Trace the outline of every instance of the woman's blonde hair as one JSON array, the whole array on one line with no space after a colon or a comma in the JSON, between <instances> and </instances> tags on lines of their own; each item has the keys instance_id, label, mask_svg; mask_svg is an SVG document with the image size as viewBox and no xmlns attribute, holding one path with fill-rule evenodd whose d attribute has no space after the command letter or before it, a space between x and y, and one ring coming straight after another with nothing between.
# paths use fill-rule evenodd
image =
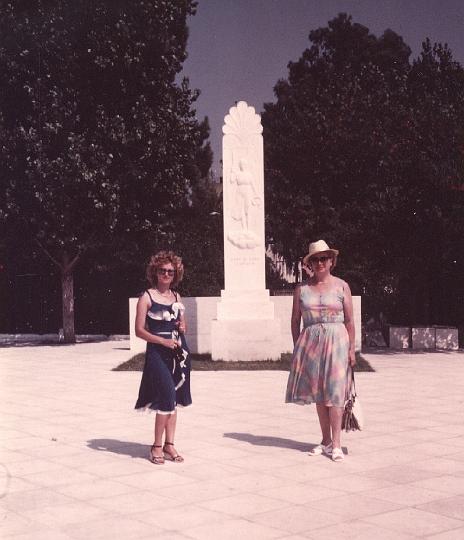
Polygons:
<instances>
[{"instance_id":1,"label":"woman's blonde hair","mask_svg":"<svg viewBox=\"0 0 464 540\"><path fill-rule=\"evenodd\" d=\"M182 281L184 270L181 257L177 256L173 251L161 251L151 256L151 257L146 269L146 277L152 287L156 287L157 283L157 270L167 263L171 263L174 268L174 277L171 286L176 287Z\"/></svg>"}]
</instances>

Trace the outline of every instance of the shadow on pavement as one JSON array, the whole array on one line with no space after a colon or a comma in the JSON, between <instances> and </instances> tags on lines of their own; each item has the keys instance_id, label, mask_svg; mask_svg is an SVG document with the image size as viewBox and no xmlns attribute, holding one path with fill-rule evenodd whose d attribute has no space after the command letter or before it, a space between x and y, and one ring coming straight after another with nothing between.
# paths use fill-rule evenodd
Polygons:
<instances>
[{"instance_id":1,"label":"shadow on pavement","mask_svg":"<svg viewBox=\"0 0 464 540\"><path fill-rule=\"evenodd\" d=\"M278 437L264 436L259 436L248 433L236 433L232 432L230 433L224 433L224 437L242 441L255 445L262 446L269 446L292 449L306 453L315 447L320 443L307 443ZM346 456L348 454L348 450L346 447L342 447L343 452ZM321 456L330 459L331 456L323 455Z\"/></svg>"},{"instance_id":2,"label":"shadow on pavement","mask_svg":"<svg viewBox=\"0 0 464 540\"><path fill-rule=\"evenodd\" d=\"M277 437L267 436L260 436L247 433L236 433L233 432L229 433L224 433L224 437L242 441L255 445L262 446L272 446L280 448L287 448L301 451L302 452L307 452L317 445L318 443L314 444Z\"/></svg>"},{"instance_id":3,"label":"shadow on pavement","mask_svg":"<svg viewBox=\"0 0 464 540\"><path fill-rule=\"evenodd\" d=\"M87 446L94 450L113 453L128 456L134 458L141 458L146 459L149 453L150 445L143 444L112 439L92 439L87 442Z\"/></svg>"}]
</instances>

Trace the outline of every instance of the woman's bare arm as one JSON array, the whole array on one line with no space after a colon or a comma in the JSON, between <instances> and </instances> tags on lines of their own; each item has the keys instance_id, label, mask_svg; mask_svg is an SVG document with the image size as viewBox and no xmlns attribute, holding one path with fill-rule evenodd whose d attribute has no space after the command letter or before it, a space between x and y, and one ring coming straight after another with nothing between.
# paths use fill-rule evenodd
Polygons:
<instances>
[{"instance_id":1,"label":"woman's bare arm","mask_svg":"<svg viewBox=\"0 0 464 540\"><path fill-rule=\"evenodd\" d=\"M183 309L181 310L180 311L178 329L180 333L186 333L187 329L187 326L185 316L185 310ZM181 303L182 301L180 294L177 293L177 301Z\"/></svg>"},{"instance_id":2,"label":"woman's bare arm","mask_svg":"<svg viewBox=\"0 0 464 540\"><path fill-rule=\"evenodd\" d=\"M299 285L294 289L291 322L291 329L294 346L300 334L301 322L300 296L301 286Z\"/></svg>"},{"instance_id":3,"label":"woman's bare arm","mask_svg":"<svg viewBox=\"0 0 464 540\"><path fill-rule=\"evenodd\" d=\"M355 329L353 311L353 307L351 291L349 285L345 282L343 287L344 293L344 323L348 333L349 339L349 361L351 366L354 366L356 362L355 353Z\"/></svg>"}]
</instances>

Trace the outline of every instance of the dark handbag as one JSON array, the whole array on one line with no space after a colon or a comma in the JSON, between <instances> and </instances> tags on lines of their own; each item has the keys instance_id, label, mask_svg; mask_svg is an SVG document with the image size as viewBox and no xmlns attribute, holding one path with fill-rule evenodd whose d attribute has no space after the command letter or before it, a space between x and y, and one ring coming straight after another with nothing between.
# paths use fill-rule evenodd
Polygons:
<instances>
[{"instance_id":1,"label":"dark handbag","mask_svg":"<svg viewBox=\"0 0 464 540\"><path fill-rule=\"evenodd\" d=\"M172 374L176 384L175 387L176 391L183 385L186 379L186 374L185 372L187 368L186 361L188 356L188 352L184 349L182 345L180 345L172 350L172 359L173 361ZM179 340L179 332L175 331L173 334L173 339Z\"/></svg>"},{"instance_id":2,"label":"dark handbag","mask_svg":"<svg viewBox=\"0 0 464 540\"><path fill-rule=\"evenodd\" d=\"M174 362L177 362L183 367L185 360L187 356L187 351L184 350L182 345L178 345L172 352L173 354L173 358ZM177 341L179 340L180 336L179 332L177 330L173 332L173 338Z\"/></svg>"},{"instance_id":3,"label":"dark handbag","mask_svg":"<svg viewBox=\"0 0 464 540\"><path fill-rule=\"evenodd\" d=\"M180 363L180 362L184 361L184 354L183 349L180 345L179 347L176 347L173 351L173 356L174 360Z\"/></svg>"},{"instance_id":4,"label":"dark handbag","mask_svg":"<svg viewBox=\"0 0 464 540\"><path fill-rule=\"evenodd\" d=\"M360 402L356 392L353 367L351 367L352 380L351 383L348 398L345 403L342 419L342 430L349 431L353 431L362 430L364 427L364 419Z\"/></svg>"}]
</instances>

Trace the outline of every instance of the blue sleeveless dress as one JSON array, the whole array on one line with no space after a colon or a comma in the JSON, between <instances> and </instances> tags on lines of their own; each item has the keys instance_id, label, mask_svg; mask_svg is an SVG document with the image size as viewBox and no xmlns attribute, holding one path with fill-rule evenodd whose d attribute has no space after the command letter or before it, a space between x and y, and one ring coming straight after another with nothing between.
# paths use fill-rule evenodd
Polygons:
<instances>
[{"instance_id":1,"label":"blue sleeveless dress","mask_svg":"<svg viewBox=\"0 0 464 540\"><path fill-rule=\"evenodd\" d=\"M344 407L348 385L349 338L344 322L344 292L345 282L339 279L333 288L322 293L307 284L301 286L300 293L300 306L303 322L303 329L295 345L290 373L288 380L286 395L286 402L301 404L319 403L329 406Z\"/></svg>"},{"instance_id":2,"label":"blue sleeveless dress","mask_svg":"<svg viewBox=\"0 0 464 540\"><path fill-rule=\"evenodd\" d=\"M181 316L178 301L168 305L155 302L148 291L151 301L151 306L147 313L146 326L150 333L169 339L179 337L182 344L182 359L176 358L173 350L158 344L147 342L145 362L140 386L138 399L134 409L148 409L161 414L169 414L175 412L177 406L190 406L192 402L190 391L190 363L189 352L184 334L178 334L176 324Z\"/></svg>"}]
</instances>

